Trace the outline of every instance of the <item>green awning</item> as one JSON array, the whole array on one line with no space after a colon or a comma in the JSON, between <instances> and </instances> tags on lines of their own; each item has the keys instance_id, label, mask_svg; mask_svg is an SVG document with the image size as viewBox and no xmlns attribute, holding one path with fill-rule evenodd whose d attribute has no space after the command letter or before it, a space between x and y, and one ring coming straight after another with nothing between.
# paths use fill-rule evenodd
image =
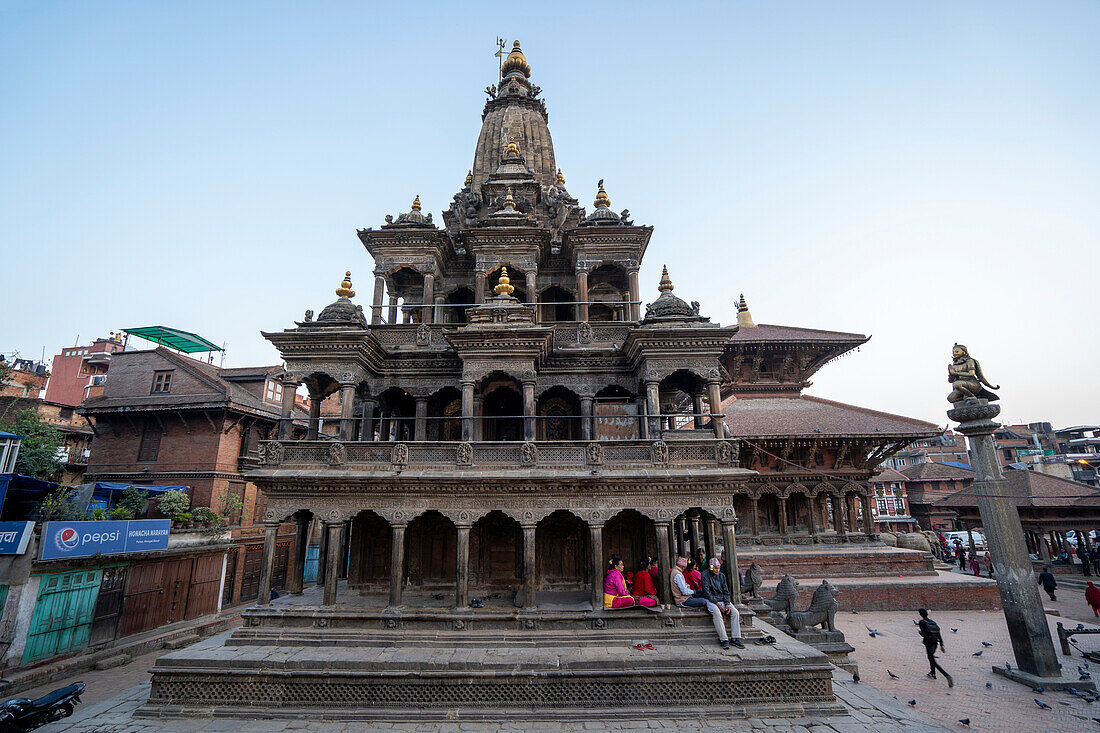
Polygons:
<instances>
[{"instance_id":1,"label":"green awning","mask_svg":"<svg viewBox=\"0 0 1100 733\"><path fill-rule=\"evenodd\" d=\"M163 326L152 326L139 328L123 329L125 333L137 336L185 353L221 351L222 349L204 338L196 334Z\"/></svg>"}]
</instances>

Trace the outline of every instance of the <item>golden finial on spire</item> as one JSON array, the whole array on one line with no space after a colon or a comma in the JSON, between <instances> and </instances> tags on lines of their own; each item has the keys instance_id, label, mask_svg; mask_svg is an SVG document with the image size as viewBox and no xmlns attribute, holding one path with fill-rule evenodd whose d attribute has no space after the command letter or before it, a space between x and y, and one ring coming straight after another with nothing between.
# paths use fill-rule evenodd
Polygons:
<instances>
[{"instance_id":1,"label":"golden finial on spire","mask_svg":"<svg viewBox=\"0 0 1100 733\"><path fill-rule=\"evenodd\" d=\"M531 69L520 47L520 41L516 40L513 45L512 51L504 62L501 68L502 77L507 76L510 72L519 71L525 78L530 77Z\"/></svg>"},{"instance_id":2,"label":"golden finial on spire","mask_svg":"<svg viewBox=\"0 0 1100 733\"><path fill-rule=\"evenodd\" d=\"M343 280L335 292L340 298L349 298L354 297L355 292L352 288L351 276L351 272L347 271Z\"/></svg>"},{"instance_id":3,"label":"golden finial on spire","mask_svg":"<svg viewBox=\"0 0 1100 733\"><path fill-rule=\"evenodd\" d=\"M472 184L473 181L472 170L469 170L465 179L464 185L468 187Z\"/></svg>"},{"instance_id":4,"label":"golden finial on spire","mask_svg":"<svg viewBox=\"0 0 1100 733\"><path fill-rule=\"evenodd\" d=\"M508 275L506 267L502 267L498 283L494 288L494 292L498 295L511 295L514 291L515 287L510 285L510 279Z\"/></svg>"},{"instance_id":5,"label":"golden finial on spire","mask_svg":"<svg viewBox=\"0 0 1100 733\"><path fill-rule=\"evenodd\" d=\"M751 327L755 326L745 298L743 294L741 294L737 307L737 322L739 327Z\"/></svg>"},{"instance_id":6,"label":"golden finial on spire","mask_svg":"<svg viewBox=\"0 0 1100 733\"><path fill-rule=\"evenodd\" d=\"M663 266L662 274L658 289L661 293L670 292L674 289L672 281L671 281L667 270L667 266Z\"/></svg>"},{"instance_id":7,"label":"golden finial on spire","mask_svg":"<svg viewBox=\"0 0 1100 733\"><path fill-rule=\"evenodd\" d=\"M506 196L503 205L504 210L514 212L517 210L512 188L509 187L506 192Z\"/></svg>"},{"instance_id":8,"label":"golden finial on spire","mask_svg":"<svg viewBox=\"0 0 1100 733\"><path fill-rule=\"evenodd\" d=\"M609 208L611 204L610 200L603 186L603 179L600 179L598 186L598 191L594 204L598 209L599 207Z\"/></svg>"},{"instance_id":9,"label":"golden finial on spire","mask_svg":"<svg viewBox=\"0 0 1100 733\"><path fill-rule=\"evenodd\" d=\"M556 184L560 186L564 186L566 182L562 171L559 167L557 170Z\"/></svg>"},{"instance_id":10,"label":"golden finial on spire","mask_svg":"<svg viewBox=\"0 0 1100 733\"><path fill-rule=\"evenodd\" d=\"M411 208L415 211L421 211L421 203L418 195L416 195L412 204Z\"/></svg>"},{"instance_id":11,"label":"golden finial on spire","mask_svg":"<svg viewBox=\"0 0 1100 733\"><path fill-rule=\"evenodd\" d=\"M504 157L507 158L518 158L520 155L517 144L513 138L510 138L506 146Z\"/></svg>"}]
</instances>

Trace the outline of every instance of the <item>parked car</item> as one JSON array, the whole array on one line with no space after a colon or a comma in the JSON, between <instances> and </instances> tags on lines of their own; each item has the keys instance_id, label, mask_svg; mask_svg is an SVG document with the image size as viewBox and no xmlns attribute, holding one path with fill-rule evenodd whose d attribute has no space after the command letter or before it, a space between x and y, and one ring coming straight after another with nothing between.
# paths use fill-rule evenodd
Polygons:
<instances>
[{"instance_id":1,"label":"parked car","mask_svg":"<svg viewBox=\"0 0 1100 733\"><path fill-rule=\"evenodd\" d=\"M956 539L965 547L969 548L969 536L967 531L952 531L943 533L948 542L949 546L953 546ZM982 551L986 550L986 539L983 533L979 530L973 530L973 537L976 549Z\"/></svg>"}]
</instances>

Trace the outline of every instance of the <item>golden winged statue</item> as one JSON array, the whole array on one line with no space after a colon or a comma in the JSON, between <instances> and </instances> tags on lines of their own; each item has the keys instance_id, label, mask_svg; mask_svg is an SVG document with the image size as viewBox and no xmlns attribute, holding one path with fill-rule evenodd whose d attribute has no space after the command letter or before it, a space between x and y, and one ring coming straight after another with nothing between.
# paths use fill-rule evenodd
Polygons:
<instances>
[{"instance_id":1,"label":"golden winged statue","mask_svg":"<svg viewBox=\"0 0 1100 733\"><path fill-rule=\"evenodd\" d=\"M997 385L993 385L985 378L979 362L970 356L967 347L956 343L952 350L953 361L948 368L948 380L953 389L946 399L952 404L973 398L995 401L1000 398L990 390L1001 388Z\"/></svg>"}]
</instances>

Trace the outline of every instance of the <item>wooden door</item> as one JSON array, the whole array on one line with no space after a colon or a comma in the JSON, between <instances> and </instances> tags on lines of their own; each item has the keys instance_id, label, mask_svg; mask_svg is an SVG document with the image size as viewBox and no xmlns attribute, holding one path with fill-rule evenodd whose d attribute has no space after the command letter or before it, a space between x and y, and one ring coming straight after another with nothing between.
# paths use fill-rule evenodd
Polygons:
<instances>
[{"instance_id":1,"label":"wooden door","mask_svg":"<svg viewBox=\"0 0 1100 733\"><path fill-rule=\"evenodd\" d=\"M548 589L578 589L586 586L588 549L588 529L576 516L559 511L540 523L536 531L536 557L540 587Z\"/></svg>"},{"instance_id":2,"label":"wooden door","mask_svg":"<svg viewBox=\"0 0 1100 733\"><path fill-rule=\"evenodd\" d=\"M113 640L117 632L119 619L123 604L127 566L117 566L103 569L102 578L97 601L93 614L93 620L88 644L94 645Z\"/></svg>"},{"instance_id":3,"label":"wooden door","mask_svg":"<svg viewBox=\"0 0 1100 733\"><path fill-rule=\"evenodd\" d=\"M258 596L263 549L263 544L258 545L250 545L245 548L243 567L243 574L239 602L246 602L255 600Z\"/></svg>"},{"instance_id":4,"label":"wooden door","mask_svg":"<svg viewBox=\"0 0 1100 733\"><path fill-rule=\"evenodd\" d=\"M225 580L222 597L222 603L223 607L233 606L234 602L234 596L235 584L239 554L239 548L235 547L228 551L226 559Z\"/></svg>"},{"instance_id":5,"label":"wooden door","mask_svg":"<svg viewBox=\"0 0 1100 733\"><path fill-rule=\"evenodd\" d=\"M38 597L34 608L22 662L26 664L79 650L87 645L102 573L98 569L42 574Z\"/></svg>"},{"instance_id":6,"label":"wooden door","mask_svg":"<svg viewBox=\"0 0 1100 733\"><path fill-rule=\"evenodd\" d=\"M271 587L281 591L285 589L289 563L291 544L290 542L279 542L276 546L272 576Z\"/></svg>"},{"instance_id":7,"label":"wooden door","mask_svg":"<svg viewBox=\"0 0 1100 733\"><path fill-rule=\"evenodd\" d=\"M156 560L132 564L127 573L122 610L117 637L121 637L158 627L162 622L164 606L162 600L164 595L162 583L164 568L164 564Z\"/></svg>"},{"instance_id":8,"label":"wooden door","mask_svg":"<svg viewBox=\"0 0 1100 733\"><path fill-rule=\"evenodd\" d=\"M195 558L190 581L185 619L191 619L217 612L218 595L222 577L222 571L225 563L223 554L214 554Z\"/></svg>"},{"instance_id":9,"label":"wooden door","mask_svg":"<svg viewBox=\"0 0 1100 733\"><path fill-rule=\"evenodd\" d=\"M173 623L184 620L186 616L187 604L194 561L191 557L178 560L165 562L164 578L165 616L164 623Z\"/></svg>"}]
</instances>

